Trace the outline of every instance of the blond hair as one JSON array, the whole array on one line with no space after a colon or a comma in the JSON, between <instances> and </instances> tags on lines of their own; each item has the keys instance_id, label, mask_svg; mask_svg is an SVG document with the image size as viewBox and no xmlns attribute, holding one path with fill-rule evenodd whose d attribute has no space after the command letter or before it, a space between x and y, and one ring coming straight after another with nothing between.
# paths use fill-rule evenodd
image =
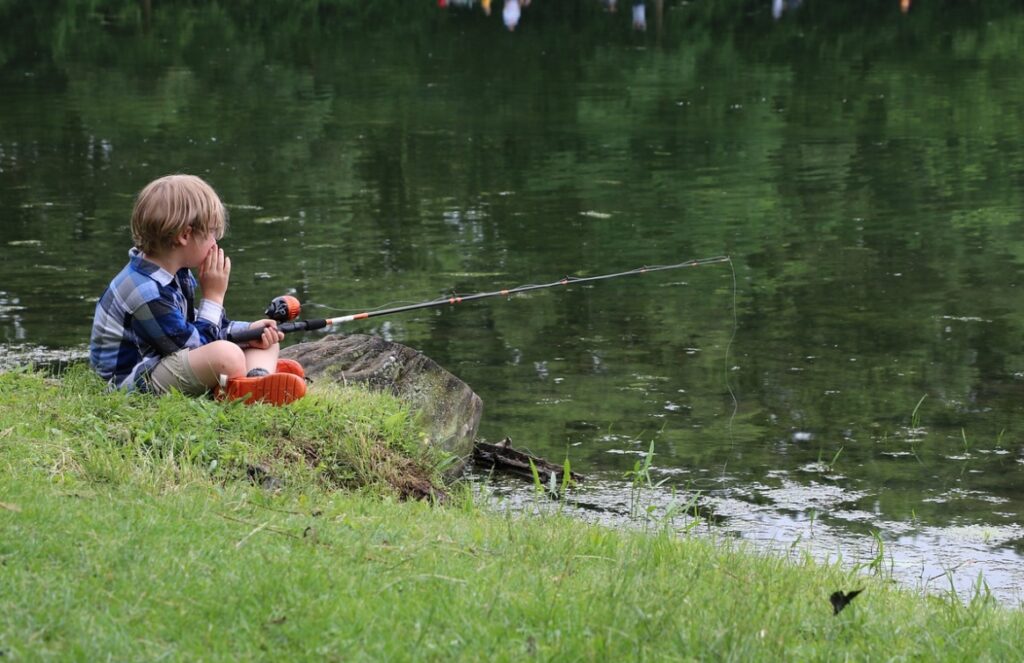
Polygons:
<instances>
[{"instance_id":1,"label":"blond hair","mask_svg":"<svg viewBox=\"0 0 1024 663\"><path fill-rule=\"evenodd\" d=\"M162 177L148 184L137 196L131 219L131 231L134 245L146 254L157 255L174 245L174 240L189 228L203 237L215 232L218 240L223 237L227 224L227 213L223 204L211 186L197 176L176 174Z\"/></svg>"}]
</instances>

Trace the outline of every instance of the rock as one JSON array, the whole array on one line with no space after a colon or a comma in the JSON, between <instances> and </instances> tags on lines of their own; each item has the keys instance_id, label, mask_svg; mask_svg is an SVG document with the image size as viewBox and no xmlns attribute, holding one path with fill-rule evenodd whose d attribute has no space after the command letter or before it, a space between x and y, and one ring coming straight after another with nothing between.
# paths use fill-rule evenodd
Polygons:
<instances>
[{"instance_id":1,"label":"rock","mask_svg":"<svg viewBox=\"0 0 1024 663\"><path fill-rule=\"evenodd\" d=\"M342 384L361 383L373 389L389 391L423 416L422 422L433 444L461 459L446 472L450 475L459 473L472 456L475 438L483 407L482 400L463 382L428 357L413 349L378 337L360 334L331 334L318 341L301 343L283 349L280 356L296 360L302 364L307 376L314 380L331 380Z\"/></svg>"}]
</instances>

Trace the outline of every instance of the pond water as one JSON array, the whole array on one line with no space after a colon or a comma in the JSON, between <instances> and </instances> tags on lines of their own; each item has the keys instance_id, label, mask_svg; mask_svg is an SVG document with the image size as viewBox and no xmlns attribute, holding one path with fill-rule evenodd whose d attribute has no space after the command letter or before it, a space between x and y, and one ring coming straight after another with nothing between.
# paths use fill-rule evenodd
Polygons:
<instances>
[{"instance_id":1,"label":"pond water","mask_svg":"<svg viewBox=\"0 0 1024 663\"><path fill-rule=\"evenodd\" d=\"M186 171L209 179L230 208L231 228L222 245L234 259L228 311L236 319L256 319L274 295L295 293L313 318L382 306L728 254L732 262L624 278L353 323L347 330L381 335L421 350L468 382L486 402L480 436L513 442L592 477L579 498L613 517L630 503L627 473L654 442L653 478L667 481L648 498L664 507L671 494L697 496L720 530L787 550L795 541L824 556L871 560L881 541L892 567L911 584L969 593L980 572L997 597L1017 604L1024 575L1024 121L1024 14L1015 2L898 3L654 1L639 3L537 0L508 13L503 3L402 1L157 5L126 0L65 5L10 3L0 7L0 340L0 362L84 354L95 299L126 258L131 198L151 178Z\"/></svg>"}]
</instances>

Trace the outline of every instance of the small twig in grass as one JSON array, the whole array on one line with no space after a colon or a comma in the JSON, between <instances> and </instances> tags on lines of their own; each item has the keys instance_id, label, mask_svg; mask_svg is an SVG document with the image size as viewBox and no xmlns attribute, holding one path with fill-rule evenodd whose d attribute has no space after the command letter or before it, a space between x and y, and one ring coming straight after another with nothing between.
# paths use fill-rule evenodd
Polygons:
<instances>
[{"instance_id":1,"label":"small twig in grass","mask_svg":"<svg viewBox=\"0 0 1024 663\"><path fill-rule=\"evenodd\" d=\"M269 520L264 523L256 527L252 530L235 544L236 549L240 548L247 540L260 531L264 529L269 525L271 521Z\"/></svg>"},{"instance_id":2,"label":"small twig in grass","mask_svg":"<svg viewBox=\"0 0 1024 663\"><path fill-rule=\"evenodd\" d=\"M466 585L469 583L466 580L437 574L421 574L414 576L401 577L382 587L381 592L386 591L395 585L404 581L413 580L429 580L433 579L448 582Z\"/></svg>"},{"instance_id":3,"label":"small twig in grass","mask_svg":"<svg viewBox=\"0 0 1024 663\"><path fill-rule=\"evenodd\" d=\"M469 583L464 579L451 577L438 574L420 574L415 577L419 579L435 579L465 585Z\"/></svg>"},{"instance_id":4,"label":"small twig in grass","mask_svg":"<svg viewBox=\"0 0 1024 663\"><path fill-rule=\"evenodd\" d=\"M253 502L250 502L249 505L258 507L259 508L285 514L303 516L310 515L314 517L321 514L315 510L310 513L306 513L298 511L279 508Z\"/></svg>"},{"instance_id":5,"label":"small twig in grass","mask_svg":"<svg viewBox=\"0 0 1024 663\"><path fill-rule=\"evenodd\" d=\"M390 571L410 562L414 559L414 556L409 556L401 558L396 562L383 566L382 571ZM373 562L377 560L368 556L367 559L371 559Z\"/></svg>"},{"instance_id":6,"label":"small twig in grass","mask_svg":"<svg viewBox=\"0 0 1024 663\"><path fill-rule=\"evenodd\" d=\"M277 534L301 541L312 542L319 546L332 547L329 543L321 541L317 538L300 536L288 531L269 526L270 520L262 525L259 525L236 544L236 548L240 548L244 541L253 535L262 530L272 533ZM227 520L250 526L254 526L254 523L227 515L218 512L217 515Z\"/></svg>"},{"instance_id":7,"label":"small twig in grass","mask_svg":"<svg viewBox=\"0 0 1024 663\"><path fill-rule=\"evenodd\" d=\"M579 559L592 559L606 561L615 563L617 560L605 556L582 554L576 554L571 557Z\"/></svg>"},{"instance_id":8,"label":"small twig in grass","mask_svg":"<svg viewBox=\"0 0 1024 663\"><path fill-rule=\"evenodd\" d=\"M728 570L719 566L716 566L716 570L723 573L728 576L734 580L738 581L742 580L739 577Z\"/></svg>"}]
</instances>

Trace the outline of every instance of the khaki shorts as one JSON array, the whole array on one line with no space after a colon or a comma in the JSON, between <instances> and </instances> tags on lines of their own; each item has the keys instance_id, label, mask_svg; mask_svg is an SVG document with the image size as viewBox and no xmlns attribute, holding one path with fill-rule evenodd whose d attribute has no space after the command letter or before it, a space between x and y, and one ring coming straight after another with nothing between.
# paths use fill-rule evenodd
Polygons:
<instances>
[{"instance_id":1,"label":"khaki shorts","mask_svg":"<svg viewBox=\"0 0 1024 663\"><path fill-rule=\"evenodd\" d=\"M189 349L185 348L165 357L154 367L150 374L149 380L153 393L162 394L175 389L186 395L202 395L210 389L198 379L192 369L188 358Z\"/></svg>"}]
</instances>

